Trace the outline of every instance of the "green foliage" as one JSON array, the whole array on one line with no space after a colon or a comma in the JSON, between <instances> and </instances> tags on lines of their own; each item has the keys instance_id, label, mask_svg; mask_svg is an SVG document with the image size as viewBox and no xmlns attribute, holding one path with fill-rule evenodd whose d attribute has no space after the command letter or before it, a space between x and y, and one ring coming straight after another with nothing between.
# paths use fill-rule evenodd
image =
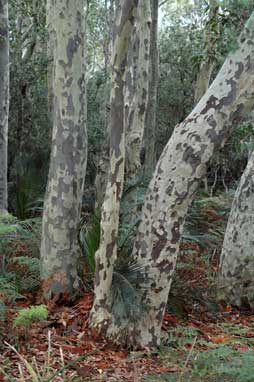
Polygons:
<instances>
[{"instance_id":1,"label":"green foliage","mask_svg":"<svg viewBox=\"0 0 254 382\"><path fill-rule=\"evenodd\" d=\"M80 223L79 234L79 243L82 251L86 258L90 273L95 273L95 254L99 246L100 240L100 220L99 213L95 213L92 217L88 228L83 219Z\"/></svg>"},{"instance_id":2,"label":"green foliage","mask_svg":"<svg viewBox=\"0 0 254 382\"><path fill-rule=\"evenodd\" d=\"M6 306L3 301L0 300L0 321L3 321L5 319L7 310Z\"/></svg>"},{"instance_id":3,"label":"green foliage","mask_svg":"<svg viewBox=\"0 0 254 382\"><path fill-rule=\"evenodd\" d=\"M226 226L227 218L229 214L234 194L234 192L225 194L221 192L219 196L209 197L200 193L193 202L189 209L186 220L182 237L182 241L194 242L198 243L203 249L209 247L211 251L217 246L222 243Z\"/></svg>"},{"instance_id":4,"label":"green foliage","mask_svg":"<svg viewBox=\"0 0 254 382\"><path fill-rule=\"evenodd\" d=\"M16 284L21 292L22 291L33 292L39 287L40 283L40 259L26 256L20 256L11 259L11 261L14 265L14 267L16 278Z\"/></svg>"},{"instance_id":5,"label":"green foliage","mask_svg":"<svg viewBox=\"0 0 254 382\"><path fill-rule=\"evenodd\" d=\"M196 382L211 381L226 381L249 382L253 382L254 364L254 356L252 350L240 351L231 346L220 346L220 347L206 351L196 352L193 367L191 374L190 381Z\"/></svg>"},{"instance_id":6,"label":"green foliage","mask_svg":"<svg viewBox=\"0 0 254 382\"><path fill-rule=\"evenodd\" d=\"M35 292L39 285L40 281L40 266L39 253L40 233L41 223L40 219L32 219L20 222L15 218L10 215L5 215L0 218L0 294L1 298L0 315L0 320L4 319L6 310L7 308L6 303L12 302L12 303L19 299L25 299L24 294L23 296L24 291L29 292ZM19 251L19 246L23 247L27 245L24 255L15 256L15 250Z\"/></svg>"},{"instance_id":7,"label":"green foliage","mask_svg":"<svg viewBox=\"0 0 254 382\"><path fill-rule=\"evenodd\" d=\"M22 326L26 327L30 327L33 322L38 321L46 320L48 316L48 311L46 306L44 305L37 305L39 306L34 306L27 308L22 309L18 311L18 316L14 319L13 324L14 327Z\"/></svg>"}]
</instances>

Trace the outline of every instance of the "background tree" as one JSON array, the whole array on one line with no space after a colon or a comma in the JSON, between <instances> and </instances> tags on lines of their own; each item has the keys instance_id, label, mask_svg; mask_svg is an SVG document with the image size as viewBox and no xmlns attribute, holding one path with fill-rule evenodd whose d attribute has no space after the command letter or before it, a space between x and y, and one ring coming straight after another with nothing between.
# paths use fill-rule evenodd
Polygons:
<instances>
[{"instance_id":1,"label":"background tree","mask_svg":"<svg viewBox=\"0 0 254 382\"><path fill-rule=\"evenodd\" d=\"M54 33L54 82L53 86L54 98L54 124L52 138L52 149L47 189L45 199L43 215L41 254L41 276L43 281L45 297L49 298L53 295L66 292L71 295L79 285L78 271L79 249L77 238L77 229L79 224L86 164L87 147L86 128L84 48L84 3L79 0L71 1L53 1L49 0L47 4L47 15L54 14L54 22L49 29L50 33Z\"/></svg>"},{"instance_id":2,"label":"background tree","mask_svg":"<svg viewBox=\"0 0 254 382\"><path fill-rule=\"evenodd\" d=\"M253 254L254 208L254 151L250 157L246 168L243 174L235 195L230 214L225 235L220 259L219 284L221 289L220 293L226 301L230 302L232 305L240 307L249 304L253 310L254 305L253 294L253 282L254 258Z\"/></svg>"},{"instance_id":3,"label":"background tree","mask_svg":"<svg viewBox=\"0 0 254 382\"><path fill-rule=\"evenodd\" d=\"M197 83L195 89L195 95L194 102L197 103L209 87L210 82L212 74L216 61L216 56L218 47L219 25L219 19L218 15L219 11L219 5L216 0L210 0L209 3L208 19L204 31L205 35L204 42L204 48L203 57L200 64L199 72L197 78Z\"/></svg>"},{"instance_id":4,"label":"background tree","mask_svg":"<svg viewBox=\"0 0 254 382\"><path fill-rule=\"evenodd\" d=\"M33 207L42 205L36 201L41 200L45 190L49 159L50 135L51 128L48 116L47 91L47 56L45 52L47 48L47 38L45 26L45 2L23 0L17 1L9 0L9 10L11 41L10 57L11 61L10 72L10 97L9 142L8 174L10 179L9 186L9 210L21 219L31 216Z\"/></svg>"},{"instance_id":5,"label":"background tree","mask_svg":"<svg viewBox=\"0 0 254 382\"><path fill-rule=\"evenodd\" d=\"M144 165L145 173L151 174L154 169L155 165L155 147L156 135L157 95L159 76L159 65L158 42L158 24L159 0L151 0L151 32L150 53L149 76L148 100L146 117L145 124L144 140L145 156Z\"/></svg>"},{"instance_id":6,"label":"background tree","mask_svg":"<svg viewBox=\"0 0 254 382\"><path fill-rule=\"evenodd\" d=\"M0 3L0 213L6 213L8 208L7 193L8 195L7 182L7 156L8 128L9 106L9 38L8 5L8 0L1 0Z\"/></svg>"}]
</instances>

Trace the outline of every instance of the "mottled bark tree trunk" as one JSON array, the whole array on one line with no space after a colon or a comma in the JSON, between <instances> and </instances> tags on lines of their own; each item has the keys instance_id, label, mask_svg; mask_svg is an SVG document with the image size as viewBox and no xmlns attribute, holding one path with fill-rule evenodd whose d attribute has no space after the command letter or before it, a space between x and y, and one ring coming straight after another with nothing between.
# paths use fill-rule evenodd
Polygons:
<instances>
[{"instance_id":1,"label":"mottled bark tree trunk","mask_svg":"<svg viewBox=\"0 0 254 382\"><path fill-rule=\"evenodd\" d=\"M129 343L144 347L152 347L160 344L160 331L179 248L179 243L186 214L199 183L206 173L208 163L215 151L222 147L235 126L254 105L254 14L253 12L239 39L239 47L229 55L211 86L191 113L181 124L177 125L157 164L155 172L149 186L142 212L141 222L133 249L133 256L143 269L145 276L145 283L142 279L138 286L143 296L143 303L147 306L147 310L135 325L130 325L129 330L124 327L124 336L128 338ZM120 341L123 335L120 327L116 325L113 314L108 310L101 321L101 325L108 336ZM104 288L101 297L100 304L107 308L108 289L111 285L103 284ZM105 276L105 265L99 274L99 280Z\"/></svg>"},{"instance_id":2,"label":"mottled bark tree trunk","mask_svg":"<svg viewBox=\"0 0 254 382\"><path fill-rule=\"evenodd\" d=\"M52 28L54 24L54 9L51 7L49 2L47 2L47 6L50 7L51 13L47 8L47 30L48 34L47 51L47 79L48 101L48 107L49 119L51 123L52 127L53 125L53 111L54 93L53 89L54 79L53 74L54 76L54 41L55 35Z\"/></svg>"},{"instance_id":3,"label":"mottled bark tree trunk","mask_svg":"<svg viewBox=\"0 0 254 382\"><path fill-rule=\"evenodd\" d=\"M7 160L8 138L8 127L9 105L9 37L8 14L8 0L0 0L0 214L7 213L8 205L7 194L8 196L7 185Z\"/></svg>"},{"instance_id":4,"label":"mottled bark tree trunk","mask_svg":"<svg viewBox=\"0 0 254 382\"><path fill-rule=\"evenodd\" d=\"M212 74L214 67L216 61L215 58L217 47L217 41L219 36L218 19L219 6L216 0L209 0L209 11L208 20L205 28L204 47L203 58L200 64L199 72L197 78L197 82L195 90L194 103L196 104L201 98L207 90L209 86Z\"/></svg>"},{"instance_id":5,"label":"mottled bark tree trunk","mask_svg":"<svg viewBox=\"0 0 254 382\"><path fill-rule=\"evenodd\" d=\"M220 260L219 275L219 285L223 297L231 304L239 307L243 304L249 304L253 310L254 306L254 281L253 277L254 271L254 185L254 151L249 159L248 164L242 176L234 198L227 226Z\"/></svg>"},{"instance_id":6,"label":"mottled bark tree trunk","mask_svg":"<svg viewBox=\"0 0 254 382\"><path fill-rule=\"evenodd\" d=\"M52 148L48 181L44 205L42 234L41 255L42 268L41 273L46 298L63 293L72 294L79 284L79 280L77 271L80 252L77 239L77 228L79 223L86 163L87 149L86 124L85 91L84 27L84 3L80 0L48 0L47 15L54 13L54 23L50 32L54 34L54 82L53 86L54 98Z\"/></svg>"},{"instance_id":7,"label":"mottled bark tree trunk","mask_svg":"<svg viewBox=\"0 0 254 382\"><path fill-rule=\"evenodd\" d=\"M154 169L156 161L155 145L156 137L156 121L157 99L157 94L159 75L159 64L158 43L157 39L158 31L158 16L159 0L151 0L151 13L152 17L151 32L150 55L149 82L149 90L147 110L146 116L144 138L144 145L145 155L144 170L146 175L151 175Z\"/></svg>"},{"instance_id":8,"label":"mottled bark tree trunk","mask_svg":"<svg viewBox=\"0 0 254 382\"><path fill-rule=\"evenodd\" d=\"M118 232L120 203L123 187L125 159L125 127L123 115L124 101L124 80L129 42L133 29L133 24L135 17L137 4L135 0L120 0L118 6L114 31L114 43L112 57L112 77L110 109L110 165L107 185L104 202L102 207L101 222L101 240L99 248L96 254L95 297L93 308L91 314L91 325L102 331L104 327L108 325L108 316L110 293L110 288L112 281L113 269L117 254L117 238Z\"/></svg>"},{"instance_id":9,"label":"mottled bark tree trunk","mask_svg":"<svg viewBox=\"0 0 254 382\"><path fill-rule=\"evenodd\" d=\"M95 209L101 209L102 204L104 200L107 183L107 178L109 167L109 132L108 113L109 93L108 89L111 81L109 73L110 62L112 54L113 36L114 10L114 0L110 0L108 8L107 0L105 2L105 10L107 13L107 30L105 31L108 36L105 42L104 47L104 71L105 77L107 82L105 88L105 101L103 107L103 111L105 115L105 121L104 125L105 129L105 140L102 145L99 161L97 167L96 175L95 180L95 195L96 199L95 204Z\"/></svg>"},{"instance_id":10,"label":"mottled bark tree trunk","mask_svg":"<svg viewBox=\"0 0 254 382\"><path fill-rule=\"evenodd\" d=\"M128 74L126 77L126 86L125 109L127 116L125 117L127 125L126 128L126 175L129 179L134 178L138 175L141 167L140 159L140 155L145 125L145 121L148 99L149 73L150 34L151 22L151 17L150 0L140 0L139 3L137 19L136 34L131 48L135 50L129 54L133 57L129 61L129 65L133 65L132 69L128 70ZM137 61L136 74L135 71L135 61ZM138 58L136 58L136 51L138 54Z\"/></svg>"}]
</instances>

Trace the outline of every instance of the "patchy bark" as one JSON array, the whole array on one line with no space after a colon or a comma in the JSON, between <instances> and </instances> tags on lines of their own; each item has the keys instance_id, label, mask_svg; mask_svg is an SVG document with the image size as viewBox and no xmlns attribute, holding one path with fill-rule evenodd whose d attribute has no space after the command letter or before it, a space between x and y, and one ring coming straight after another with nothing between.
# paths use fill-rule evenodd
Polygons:
<instances>
[{"instance_id":1,"label":"patchy bark","mask_svg":"<svg viewBox=\"0 0 254 382\"><path fill-rule=\"evenodd\" d=\"M158 14L159 0L151 0L151 13L152 17L151 32L150 57L149 80L149 92L145 126L144 141L145 157L144 170L147 175L151 175L154 169L156 160L155 153L156 127L157 94L159 75L159 63L158 44L157 40L158 28Z\"/></svg>"},{"instance_id":2,"label":"patchy bark","mask_svg":"<svg viewBox=\"0 0 254 382\"><path fill-rule=\"evenodd\" d=\"M128 178L135 178L137 175L141 167L140 158L141 147L143 138L148 99L149 73L150 34L151 22L151 17L150 0L140 0L139 2L136 31L136 35L133 40L132 47L133 52L130 52L131 58L128 63L133 67L127 71L126 82L125 112L126 126L126 174Z\"/></svg>"},{"instance_id":3,"label":"patchy bark","mask_svg":"<svg viewBox=\"0 0 254 382\"><path fill-rule=\"evenodd\" d=\"M243 174L235 195L230 214L224 239L220 262L219 273L219 284L223 297L231 304L239 307L243 304L249 304L253 310L254 306L254 282L253 278L254 266L254 255L253 251L254 245L254 238L253 234L254 230L254 151L249 159L248 164Z\"/></svg>"},{"instance_id":4,"label":"patchy bark","mask_svg":"<svg viewBox=\"0 0 254 382\"><path fill-rule=\"evenodd\" d=\"M7 194L8 196L7 185L7 161L8 139L8 127L9 105L9 35L8 12L8 0L0 0L0 214L7 213L8 205Z\"/></svg>"},{"instance_id":5,"label":"patchy bark","mask_svg":"<svg viewBox=\"0 0 254 382\"><path fill-rule=\"evenodd\" d=\"M155 172L149 186L142 212L141 222L133 249L133 257L143 269L145 274L145 283L141 280L138 286L143 293L143 303L147 306L147 310L141 318L139 322L124 329L128 339L128 343L144 347L152 347L160 344L160 331L179 248L179 243L186 214L200 181L205 175L208 163L215 151L222 147L235 126L254 105L254 12L240 36L238 49L230 53L215 80L192 112L181 124L177 125L157 164ZM107 335L121 342L123 333L108 310L101 322ZM104 289L101 296L104 307L108 307L108 289L110 285L104 284ZM103 277L106 267L102 265L99 279Z\"/></svg>"},{"instance_id":6,"label":"patchy bark","mask_svg":"<svg viewBox=\"0 0 254 382\"><path fill-rule=\"evenodd\" d=\"M91 325L99 330L103 332L104 328L108 326L110 322L108 321L110 304L110 289L112 281L113 269L117 254L117 245L116 241L118 233L120 203L123 187L125 159L125 133L123 116L124 98L124 78L130 37L132 33L137 4L135 0L120 0L118 6L114 34L114 41L112 59L112 77L110 117L110 164L105 199L102 207L101 224L101 239L100 246L96 254L95 298L93 308L91 314Z\"/></svg>"},{"instance_id":7,"label":"patchy bark","mask_svg":"<svg viewBox=\"0 0 254 382\"><path fill-rule=\"evenodd\" d=\"M54 96L52 147L48 182L44 205L42 234L41 255L42 268L41 275L44 286L44 292L46 299L64 292L71 294L78 287L79 279L77 274L79 255L79 248L77 238L77 228L79 223L85 171L87 150L86 126L84 48L84 3L80 0L48 0L48 16L54 12L54 23L50 32L54 34L54 82L53 86Z\"/></svg>"}]
</instances>

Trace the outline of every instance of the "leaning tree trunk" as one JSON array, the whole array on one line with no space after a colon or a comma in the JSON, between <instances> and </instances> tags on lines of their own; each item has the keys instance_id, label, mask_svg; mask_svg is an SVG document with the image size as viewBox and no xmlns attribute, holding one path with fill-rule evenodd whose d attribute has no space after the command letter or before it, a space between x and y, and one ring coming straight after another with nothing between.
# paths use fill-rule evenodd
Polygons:
<instances>
[{"instance_id":1,"label":"leaning tree trunk","mask_svg":"<svg viewBox=\"0 0 254 382\"><path fill-rule=\"evenodd\" d=\"M120 342L123 337L128 339L128 343L144 347L152 347L160 344L160 331L179 248L179 243L186 214L199 183L206 173L208 163L215 151L222 147L235 126L254 105L254 12L240 36L238 48L229 55L213 83L192 112L181 124L177 125L157 164L155 172L149 186L142 212L141 221L133 250L133 257L143 269L144 277L139 280L137 287L143 295L142 300L146 307L139 321L124 328L124 333L117 324L114 316L108 307L109 284L104 284L103 279L106 267L101 266L101 272L97 274L97 284L102 284L104 288L100 303L104 310L101 315L99 328L108 336Z\"/></svg>"},{"instance_id":2,"label":"leaning tree trunk","mask_svg":"<svg viewBox=\"0 0 254 382\"><path fill-rule=\"evenodd\" d=\"M254 306L254 281L253 277L254 271L254 185L254 151L249 159L248 164L243 174L235 195L230 214L225 235L220 261L219 274L219 285L221 294L230 304L240 307L244 304L249 304L253 310Z\"/></svg>"},{"instance_id":3,"label":"leaning tree trunk","mask_svg":"<svg viewBox=\"0 0 254 382\"><path fill-rule=\"evenodd\" d=\"M112 77L110 109L110 165L107 185L104 202L102 207L101 222L101 239L99 248L96 254L95 297L93 308L91 314L91 325L102 329L107 321L107 313L109 306L104 303L110 299L110 288L112 281L113 269L117 254L117 243L116 243L118 232L120 203L123 187L125 159L125 127L123 115L124 101L124 79L126 67L126 63L130 37L133 29L133 22L136 12L137 5L136 0L120 0L118 6L114 30L114 41L112 57Z\"/></svg>"},{"instance_id":4,"label":"leaning tree trunk","mask_svg":"<svg viewBox=\"0 0 254 382\"><path fill-rule=\"evenodd\" d=\"M7 158L8 136L8 127L9 105L9 38L8 15L8 0L0 0L0 214L7 213L8 206L7 195Z\"/></svg>"},{"instance_id":5,"label":"leaning tree trunk","mask_svg":"<svg viewBox=\"0 0 254 382\"><path fill-rule=\"evenodd\" d=\"M156 127L157 94L158 85L159 77L159 66L158 41L158 16L159 0L151 0L151 13L152 17L151 32L150 55L149 82L149 90L147 110L146 116L144 138L144 152L145 150L144 169L146 175L151 175L154 170L156 158L155 155Z\"/></svg>"},{"instance_id":6,"label":"leaning tree trunk","mask_svg":"<svg viewBox=\"0 0 254 382\"><path fill-rule=\"evenodd\" d=\"M86 163L87 148L86 125L85 92L84 27L84 4L82 0L48 0L47 15L54 13L54 25L52 25L52 33L54 33L54 82L53 86L54 98L52 148L48 181L43 214L41 257L42 268L41 273L46 298L63 293L72 294L79 284L79 279L77 274L79 255L79 248L77 238L77 229L79 223Z\"/></svg>"},{"instance_id":7,"label":"leaning tree trunk","mask_svg":"<svg viewBox=\"0 0 254 382\"><path fill-rule=\"evenodd\" d=\"M149 75L150 32L151 24L151 17L150 0L140 0L139 2L137 20L136 35L131 46L133 50L137 49L138 56L137 61L137 67L135 61L135 50L131 55L133 60L129 60L130 65L136 66L136 73L134 68L128 71L129 76L126 76L126 86L127 92L125 100L125 111L129 117L125 116L126 122L126 176L130 179L135 178L138 174L141 168L140 155L145 125L145 121L148 99ZM129 96L133 93L132 97Z\"/></svg>"}]
</instances>

